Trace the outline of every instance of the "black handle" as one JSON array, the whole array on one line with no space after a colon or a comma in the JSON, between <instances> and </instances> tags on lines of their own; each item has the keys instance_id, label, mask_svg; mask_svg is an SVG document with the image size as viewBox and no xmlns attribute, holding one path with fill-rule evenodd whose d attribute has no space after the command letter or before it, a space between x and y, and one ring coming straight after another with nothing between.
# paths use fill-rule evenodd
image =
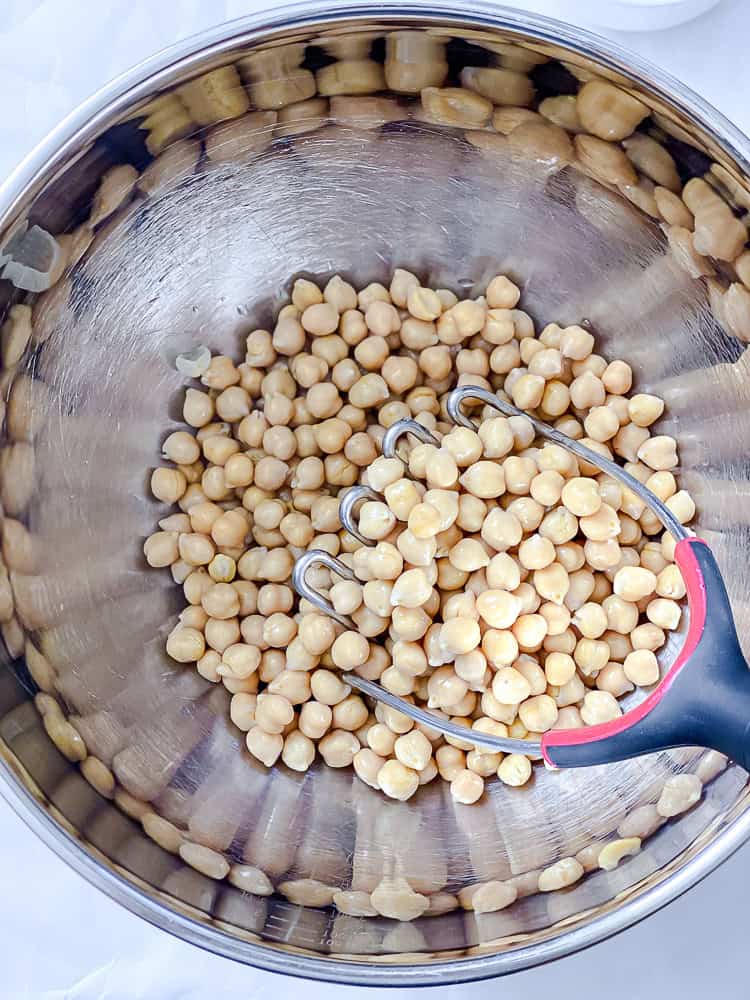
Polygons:
<instances>
[{"instance_id":1,"label":"black handle","mask_svg":"<svg viewBox=\"0 0 750 1000\"><path fill-rule=\"evenodd\" d=\"M650 696L640 705L612 723L576 730L546 733L542 741L542 749L546 760L556 767L574 767L612 762L659 750L682 746L703 746L720 751L750 771L750 670L741 650L724 582L712 552L700 539L689 538L677 543L675 558L686 582L690 611L690 625L683 649L670 670Z\"/></svg>"}]
</instances>

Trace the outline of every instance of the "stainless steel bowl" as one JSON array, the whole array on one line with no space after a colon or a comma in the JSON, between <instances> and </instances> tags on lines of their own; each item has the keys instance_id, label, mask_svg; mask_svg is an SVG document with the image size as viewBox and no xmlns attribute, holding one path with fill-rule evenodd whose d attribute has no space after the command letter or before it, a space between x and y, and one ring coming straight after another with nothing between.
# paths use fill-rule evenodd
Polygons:
<instances>
[{"instance_id":1,"label":"stainless steel bowl","mask_svg":"<svg viewBox=\"0 0 750 1000\"><path fill-rule=\"evenodd\" d=\"M676 157L682 179L705 172L741 213L747 211L748 142L723 117L676 81L602 40L544 19L477 4L445 7L413 4L286 8L223 26L157 56L107 87L61 125L0 189L0 247L23 218L58 235L71 263L52 289L34 300L34 337L20 365L1 374L23 436L29 415L11 395L23 371L34 379L34 471L28 471L30 449L0 454L4 511L23 521L37 541L37 566L12 573L16 617L2 626L11 665L0 673L0 788L15 809L59 855L114 898L162 928L225 956L277 971L358 984L440 984L497 975L550 960L605 938L659 908L706 875L750 834L746 773L732 766L713 777L697 807L664 826L613 872L597 871L566 892L532 895L497 913L448 912L406 924L297 905L280 895L254 896L198 872L154 842L53 747L31 698L39 686L62 701L80 737L117 779L116 801L134 813L147 808L168 819L190 839L260 866L274 882L310 876L335 887L373 887L385 872L428 894L534 870L610 834L630 810L655 800L667 775L701 766L702 750L658 754L615 767L563 773L540 772L524 792L491 785L481 807L457 807L440 786L428 786L408 805L385 801L346 772L316 769L305 775L255 765L227 718L227 693L164 658L162 645L178 601L167 573L146 570L139 550L158 515L145 486L179 397L174 355L195 343L234 353L242 333L268 319L284 282L300 271L382 281L395 265L411 266L437 284L467 290L502 268L523 279L525 307L539 320L591 321L606 351L632 361L639 384L666 396L688 483L725 574L748 652L748 366L742 326L723 292L736 277L726 265L710 280L689 276L672 255L657 221L574 166L543 162L524 145L419 120L418 99L401 99L404 120L378 128L308 116L309 132L282 135L256 117L215 130L216 104L196 97L210 72L224 66L224 114L239 115L248 103L236 65L256 102L269 79L308 87L313 70L346 59L382 60L383 38L406 28L453 67L494 63L528 68L541 95L568 94L592 74L619 82L653 109L645 128ZM105 171L127 162L139 183L111 214L99 199L94 241L85 249L91 200ZM25 294L0 280L0 317Z\"/></svg>"}]
</instances>

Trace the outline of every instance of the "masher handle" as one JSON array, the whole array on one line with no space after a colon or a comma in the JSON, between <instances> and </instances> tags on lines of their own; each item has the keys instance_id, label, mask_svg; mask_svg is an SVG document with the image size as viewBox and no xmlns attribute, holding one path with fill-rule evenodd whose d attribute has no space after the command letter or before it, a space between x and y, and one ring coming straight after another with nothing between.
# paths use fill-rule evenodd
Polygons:
<instances>
[{"instance_id":1,"label":"masher handle","mask_svg":"<svg viewBox=\"0 0 750 1000\"><path fill-rule=\"evenodd\" d=\"M548 763L556 767L575 767L614 762L656 751L682 746L702 746L720 751L750 771L750 668L742 653L722 575L711 550L702 539L687 538L677 542L675 558L685 580L690 616L688 633L682 649L668 672L649 696L640 705L611 722L575 730L548 731L542 738L542 753Z\"/></svg>"}]
</instances>

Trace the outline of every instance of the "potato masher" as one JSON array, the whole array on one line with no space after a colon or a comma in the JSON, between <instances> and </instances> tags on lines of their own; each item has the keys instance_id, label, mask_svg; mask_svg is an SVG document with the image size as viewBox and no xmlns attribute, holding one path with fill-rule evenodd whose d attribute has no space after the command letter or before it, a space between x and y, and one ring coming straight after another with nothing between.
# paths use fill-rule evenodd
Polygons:
<instances>
[{"instance_id":1,"label":"potato masher","mask_svg":"<svg viewBox=\"0 0 750 1000\"><path fill-rule=\"evenodd\" d=\"M686 528L651 490L615 462L535 418L482 387L468 385L453 389L447 400L447 413L455 423L475 430L475 424L461 409L465 401L479 402L509 417L523 417L531 423L537 435L566 449L630 489L650 508L677 542L674 557L686 584L690 623L685 642L670 668L644 701L611 722L575 729L548 730L538 741L502 737L481 733L437 716L350 672L342 676L349 685L436 731L491 750L543 758L551 767L575 767L615 762L651 752L684 746L702 746L723 752L750 771L750 670L741 650L724 581L709 545ZM328 599L306 584L306 571L313 565L324 566L346 580L357 580L349 566L322 550L310 550L296 561L292 583L299 594L348 629L357 630L352 618L337 613ZM413 420L401 420L390 427L383 438L383 454L393 458L399 438L410 433L423 442L440 443L424 426ZM359 501L383 498L373 490L365 486L350 489L341 504L341 522L358 540L372 544L359 533L353 517Z\"/></svg>"}]
</instances>

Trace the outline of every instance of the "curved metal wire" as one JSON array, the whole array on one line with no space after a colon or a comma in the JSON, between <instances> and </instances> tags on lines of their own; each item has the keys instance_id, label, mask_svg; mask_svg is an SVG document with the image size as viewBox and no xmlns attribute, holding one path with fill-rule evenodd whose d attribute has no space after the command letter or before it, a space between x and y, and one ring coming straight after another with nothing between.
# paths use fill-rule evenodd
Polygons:
<instances>
[{"instance_id":1,"label":"curved metal wire","mask_svg":"<svg viewBox=\"0 0 750 1000\"><path fill-rule=\"evenodd\" d=\"M365 545L372 546L376 544L374 540L368 538L361 533L358 526L358 521L354 520L356 509L360 503L367 500L374 501L383 501L383 496L368 486L364 485L350 487L340 502L339 507L339 518L344 528L354 537Z\"/></svg>"},{"instance_id":2,"label":"curved metal wire","mask_svg":"<svg viewBox=\"0 0 750 1000\"><path fill-rule=\"evenodd\" d=\"M396 446L400 438L410 433L423 443L439 446L440 442L430 431L416 420L409 418L404 418L397 421L386 430L381 447L383 455L388 458L396 457Z\"/></svg>"},{"instance_id":3,"label":"curved metal wire","mask_svg":"<svg viewBox=\"0 0 750 1000\"><path fill-rule=\"evenodd\" d=\"M352 536L365 545L374 546L376 542L362 534L359 529L358 522L355 518L359 504L366 500L383 501L384 497L369 486L359 485L348 489L339 506L339 515L342 525ZM439 446L439 440L426 428L414 419L404 418L396 422L387 429L384 436L381 449L384 457L389 458L397 457L396 448L402 437L411 434L423 442Z\"/></svg>"},{"instance_id":4,"label":"curved metal wire","mask_svg":"<svg viewBox=\"0 0 750 1000\"><path fill-rule=\"evenodd\" d=\"M426 710L420 708L391 693L375 682L369 681L354 674L343 674L343 680L349 685L406 715L413 720L444 734L495 752L518 753L534 757L542 757L541 742L502 737L476 731L467 727L439 717Z\"/></svg>"},{"instance_id":5,"label":"curved metal wire","mask_svg":"<svg viewBox=\"0 0 750 1000\"><path fill-rule=\"evenodd\" d=\"M691 531L684 527L660 499L642 483L616 463L532 416L482 387L469 385L456 388L449 394L446 405L447 412L454 422L475 431L476 424L462 412L461 407L465 400L475 400L491 407L506 416L520 416L526 418L532 425L537 435L555 443L596 467L631 490L650 508L677 541L693 536Z\"/></svg>"},{"instance_id":6,"label":"curved metal wire","mask_svg":"<svg viewBox=\"0 0 750 1000\"><path fill-rule=\"evenodd\" d=\"M341 561L324 550L320 549L311 549L297 559L292 571L292 585L298 594L316 607L323 611L345 628L349 630L356 630L357 626L349 616L339 614L328 599L312 588L308 583L306 578L308 570L312 567L318 565L323 566L347 580L356 581L357 579L353 571Z\"/></svg>"}]
</instances>

